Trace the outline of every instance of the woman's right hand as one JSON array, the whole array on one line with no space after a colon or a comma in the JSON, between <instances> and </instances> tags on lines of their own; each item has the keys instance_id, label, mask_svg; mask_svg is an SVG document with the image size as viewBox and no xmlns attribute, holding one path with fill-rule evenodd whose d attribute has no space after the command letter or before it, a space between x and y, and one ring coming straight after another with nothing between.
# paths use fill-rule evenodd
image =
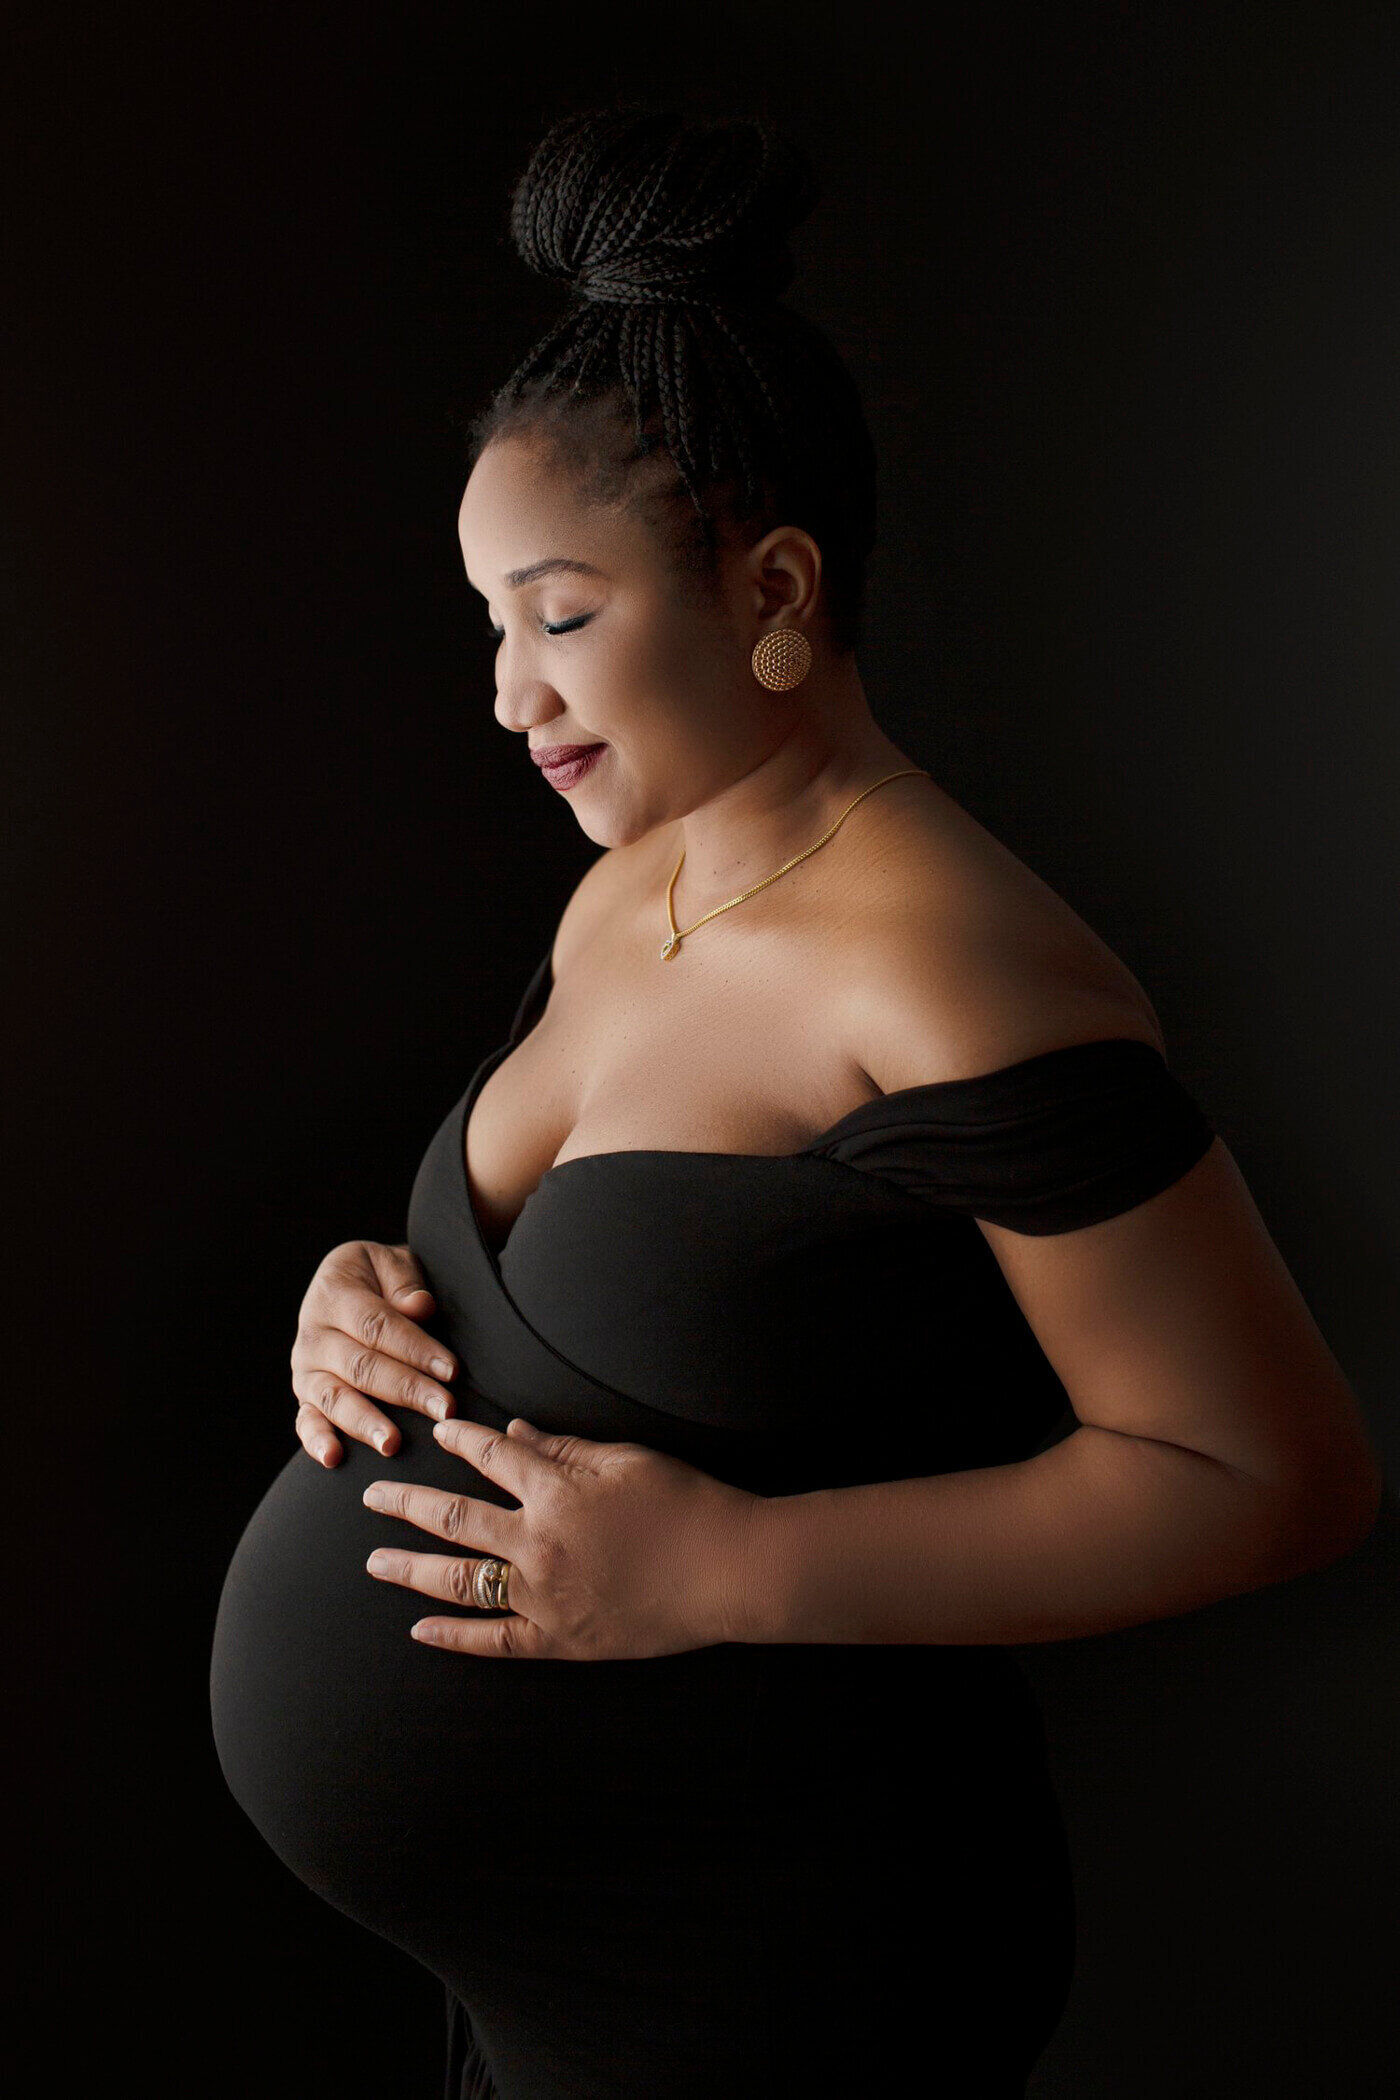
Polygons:
<instances>
[{"instance_id":1,"label":"woman's right hand","mask_svg":"<svg viewBox=\"0 0 1400 2100\"><path fill-rule=\"evenodd\" d=\"M302 1445L328 1468L339 1464L344 1451L330 1424L389 1455L401 1440L397 1427L371 1403L370 1395L442 1419L453 1413L453 1396L436 1379L453 1376L457 1366L450 1352L416 1325L436 1309L410 1247L354 1240L335 1247L322 1261L302 1302L291 1358L293 1391L299 1402L295 1428Z\"/></svg>"}]
</instances>

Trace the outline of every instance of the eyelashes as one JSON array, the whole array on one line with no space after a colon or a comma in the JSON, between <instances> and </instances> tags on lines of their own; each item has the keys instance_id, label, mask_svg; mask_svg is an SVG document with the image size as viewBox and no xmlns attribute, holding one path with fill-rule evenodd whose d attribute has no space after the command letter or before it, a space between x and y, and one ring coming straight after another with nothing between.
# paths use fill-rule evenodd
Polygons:
<instances>
[{"instance_id":1,"label":"eyelashes","mask_svg":"<svg viewBox=\"0 0 1400 2100\"><path fill-rule=\"evenodd\" d=\"M587 624L595 615L585 614L560 623L540 623L542 632L550 636L559 636L573 632ZM504 638L504 628L490 624L487 631L493 639L499 641Z\"/></svg>"}]
</instances>

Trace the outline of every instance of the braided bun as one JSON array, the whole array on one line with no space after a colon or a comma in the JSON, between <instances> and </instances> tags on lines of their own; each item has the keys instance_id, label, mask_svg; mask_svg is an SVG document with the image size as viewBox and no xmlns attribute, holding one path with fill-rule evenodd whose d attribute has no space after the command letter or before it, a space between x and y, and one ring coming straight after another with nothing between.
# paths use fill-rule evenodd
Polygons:
<instances>
[{"instance_id":1,"label":"braided bun","mask_svg":"<svg viewBox=\"0 0 1400 2100\"><path fill-rule=\"evenodd\" d=\"M510 230L519 255L537 273L567 282L580 300L609 304L718 306L775 303L793 280L794 262L786 237L812 210L819 195L812 169L801 151L760 122L746 119L691 126L676 114L631 108L572 113L555 124L537 146L512 195Z\"/></svg>"}]
</instances>

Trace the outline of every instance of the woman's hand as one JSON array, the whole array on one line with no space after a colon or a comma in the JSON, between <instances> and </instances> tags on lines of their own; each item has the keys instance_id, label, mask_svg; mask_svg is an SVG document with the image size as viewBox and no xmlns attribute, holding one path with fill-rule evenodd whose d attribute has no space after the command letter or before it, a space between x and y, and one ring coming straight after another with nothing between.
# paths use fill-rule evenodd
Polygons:
<instances>
[{"instance_id":1,"label":"woman's hand","mask_svg":"<svg viewBox=\"0 0 1400 2100\"><path fill-rule=\"evenodd\" d=\"M338 1465L344 1449L329 1427L333 1421L344 1433L391 1455L400 1440L397 1427L368 1400L369 1395L442 1419L452 1412L453 1396L434 1380L453 1376L457 1367L449 1351L414 1324L432 1315L436 1306L410 1247L352 1240L333 1249L320 1264L300 1308L297 1335L290 1355L293 1391L300 1403L295 1424L298 1437L310 1454L328 1467Z\"/></svg>"},{"instance_id":2,"label":"woman's hand","mask_svg":"<svg viewBox=\"0 0 1400 2100\"><path fill-rule=\"evenodd\" d=\"M473 1655L580 1660L647 1658L744 1638L749 1520L760 1498L646 1446L543 1433L517 1417L503 1433L461 1417L435 1426L434 1438L521 1502L518 1509L400 1481L375 1481L364 1491L365 1504L475 1552L475 1559L419 1553L394 1547L377 1550L366 1564L371 1575L474 1610L471 1578L481 1558L495 1556L510 1563L507 1612L473 1617L428 1617L411 1629L423 1641Z\"/></svg>"}]
</instances>

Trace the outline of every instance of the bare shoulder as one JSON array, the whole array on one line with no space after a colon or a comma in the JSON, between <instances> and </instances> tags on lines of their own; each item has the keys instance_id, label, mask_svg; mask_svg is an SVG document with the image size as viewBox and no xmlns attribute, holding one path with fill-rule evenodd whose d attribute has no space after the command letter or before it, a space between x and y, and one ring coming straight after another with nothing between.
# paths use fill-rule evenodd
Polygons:
<instances>
[{"instance_id":1,"label":"bare shoulder","mask_svg":"<svg viewBox=\"0 0 1400 2100\"><path fill-rule=\"evenodd\" d=\"M890 810L882 828L859 949L841 976L850 993L849 1036L859 1062L882 1091L972 1076L1066 1045L1108 1036L1139 1037L1166 1055L1162 1029L1146 993L1127 966L1085 920L1034 871L939 788Z\"/></svg>"}]
</instances>

